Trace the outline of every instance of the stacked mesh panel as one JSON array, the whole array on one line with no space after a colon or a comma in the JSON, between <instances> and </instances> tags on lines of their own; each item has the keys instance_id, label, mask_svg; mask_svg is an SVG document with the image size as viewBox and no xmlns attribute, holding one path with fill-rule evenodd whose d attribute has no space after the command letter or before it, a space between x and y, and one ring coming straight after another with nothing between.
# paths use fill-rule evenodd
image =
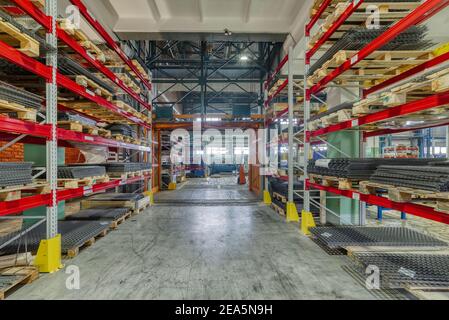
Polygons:
<instances>
[{"instance_id":1,"label":"stacked mesh panel","mask_svg":"<svg viewBox=\"0 0 449 320\"><path fill-rule=\"evenodd\" d=\"M66 220L74 220L78 221L83 220L108 220L113 221L119 219L129 212L129 208L116 208L110 207L112 208L105 208L91 209L83 210L66 218Z\"/></svg>"},{"instance_id":2,"label":"stacked mesh panel","mask_svg":"<svg viewBox=\"0 0 449 320\"><path fill-rule=\"evenodd\" d=\"M447 247L448 243L435 238L407 228L397 227L364 227L342 226L333 226L329 227L318 227L310 228L311 234L323 243L330 248L342 248L350 246L380 246L415 247Z\"/></svg>"},{"instance_id":3,"label":"stacked mesh panel","mask_svg":"<svg viewBox=\"0 0 449 320\"><path fill-rule=\"evenodd\" d=\"M449 286L449 255L425 253L427 254L407 253L354 253L353 258L358 272L366 277L366 271L369 266L376 266L379 270L381 288L408 288L412 287L425 289L430 288L434 289L439 287L446 288Z\"/></svg>"},{"instance_id":4,"label":"stacked mesh panel","mask_svg":"<svg viewBox=\"0 0 449 320\"><path fill-rule=\"evenodd\" d=\"M42 106L43 98L39 96L11 85L7 83L0 81L0 100L4 100L12 103L16 103L25 107L36 109L38 109Z\"/></svg>"},{"instance_id":5,"label":"stacked mesh panel","mask_svg":"<svg viewBox=\"0 0 449 320\"><path fill-rule=\"evenodd\" d=\"M32 167L33 163L28 162L16 163L8 162L0 163L0 187L16 186L17 185L30 184L32 181Z\"/></svg>"},{"instance_id":6,"label":"stacked mesh panel","mask_svg":"<svg viewBox=\"0 0 449 320\"><path fill-rule=\"evenodd\" d=\"M80 179L90 177L100 176L104 176L106 173L105 167L101 166L91 166L80 165L78 166L74 166L58 167L58 179Z\"/></svg>"},{"instance_id":7,"label":"stacked mesh panel","mask_svg":"<svg viewBox=\"0 0 449 320\"><path fill-rule=\"evenodd\" d=\"M102 193L104 194L100 194L89 197L87 200L92 201L137 201L142 199L146 196L140 193Z\"/></svg>"},{"instance_id":8,"label":"stacked mesh panel","mask_svg":"<svg viewBox=\"0 0 449 320\"><path fill-rule=\"evenodd\" d=\"M405 187L440 192L449 192L449 166L443 165L428 165L426 166L380 166L371 177L370 181L381 183L388 184L400 187Z\"/></svg>"},{"instance_id":9,"label":"stacked mesh panel","mask_svg":"<svg viewBox=\"0 0 449 320\"><path fill-rule=\"evenodd\" d=\"M382 27L378 29L356 28L347 31L340 40L339 40L329 49L321 57L310 69L310 74L312 74L326 62L330 60L335 54L342 50L359 50L361 49L385 32L389 27ZM427 27L423 26L413 26L400 34L381 48L378 50L387 50L391 51L402 50L423 50L432 46L433 44L430 40L426 40Z\"/></svg>"},{"instance_id":10,"label":"stacked mesh panel","mask_svg":"<svg viewBox=\"0 0 449 320\"><path fill-rule=\"evenodd\" d=\"M81 75L86 77L94 82L111 93L115 91L114 88L109 85L105 82L101 80L92 73L90 72L84 67L80 65L75 61L65 56L59 55L58 58L58 68L62 74L69 75Z\"/></svg>"},{"instance_id":11,"label":"stacked mesh panel","mask_svg":"<svg viewBox=\"0 0 449 320\"><path fill-rule=\"evenodd\" d=\"M62 235L61 246L62 252L66 253L70 250L81 246L89 240L95 237L105 230L110 228L110 221L58 221L58 233ZM26 251L36 253L39 247L40 242L42 239L46 239L46 225L44 223L31 230L5 246L7 242L20 234L20 232L10 234L0 238L0 255L7 255Z\"/></svg>"},{"instance_id":12,"label":"stacked mesh panel","mask_svg":"<svg viewBox=\"0 0 449 320\"><path fill-rule=\"evenodd\" d=\"M78 122L84 125L89 126L96 126L97 122L96 121L82 116L78 114L74 114L66 112L62 112L58 113L58 121L69 121Z\"/></svg>"},{"instance_id":13,"label":"stacked mesh panel","mask_svg":"<svg viewBox=\"0 0 449 320\"><path fill-rule=\"evenodd\" d=\"M131 162L128 162L124 163L112 163L100 164L106 169L107 173L124 173L133 172L152 169L151 168L151 164L149 163L135 162L137 163Z\"/></svg>"},{"instance_id":14,"label":"stacked mesh panel","mask_svg":"<svg viewBox=\"0 0 449 320\"><path fill-rule=\"evenodd\" d=\"M124 124L112 124L108 126L107 125L106 129L111 131L112 134L119 134L125 136L134 137L132 138L137 138L137 133L130 125Z\"/></svg>"}]
</instances>

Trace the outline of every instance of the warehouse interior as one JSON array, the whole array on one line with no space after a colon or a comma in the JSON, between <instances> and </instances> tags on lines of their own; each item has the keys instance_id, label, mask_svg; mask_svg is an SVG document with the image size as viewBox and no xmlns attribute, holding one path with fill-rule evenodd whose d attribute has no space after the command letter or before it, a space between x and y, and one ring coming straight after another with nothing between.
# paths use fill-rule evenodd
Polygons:
<instances>
[{"instance_id":1,"label":"warehouse interior","mask_svg":"<svg viewBox=\"0 0 449 320\"><path fill-rule=\"evenodd\" d=\"M449 32L444 28L449 22L449 0L130 0L0 0L0 300L448 300L449 280Z\"/></svg>"}]
</instances>

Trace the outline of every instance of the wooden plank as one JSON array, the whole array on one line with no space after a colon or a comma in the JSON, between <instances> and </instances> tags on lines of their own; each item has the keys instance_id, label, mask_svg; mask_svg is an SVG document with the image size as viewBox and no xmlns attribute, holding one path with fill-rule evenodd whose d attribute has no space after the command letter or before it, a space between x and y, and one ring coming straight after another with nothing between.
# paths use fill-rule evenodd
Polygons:
<instances>
[{"instance_id":1,"label":"wooden plank","mask_svg":"<svg viewBox=\"0 0 449 320\"><path fill-rule=\"evenodd\" d=\"M0 41L2 41L17 48L17 50L31 57L39 57L40 53L40 47L39 42L28 35L23 33L17 28L8 22L0 18Z\"/></svg>"},{"instance_id":2,"label":"wooden plank","mask_svg":"<svg viewBox=\"0 0 449 320\"><path fill-rule=\"evenodd\" d=\"M5 278L12 278L11 283L5 286L0 288L0 300L3 300L8 292L13 290L17 288L22 285L31 283L39 277L39 273L37 267L27 266L25 267L17 267L7 268L0 271L0 277Z\"/></svg>"}]
</instances>

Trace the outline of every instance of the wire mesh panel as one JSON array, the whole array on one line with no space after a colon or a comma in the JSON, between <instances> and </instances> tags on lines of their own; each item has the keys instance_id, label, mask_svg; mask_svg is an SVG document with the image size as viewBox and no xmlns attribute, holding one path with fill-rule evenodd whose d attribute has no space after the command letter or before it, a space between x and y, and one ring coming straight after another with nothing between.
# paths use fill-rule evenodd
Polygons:
<instances>
[{"instance_id":1,"label":"wire mesh panel","mask_svg":"<svg viewBox=\"0 0 449 320\"><path fill-rule=\"evenodd\" d=\"M391 288L400 288L404 287L415 288L449 288L449 255L437 254L392 253L354 253L353 258L358 267L359 272L365 273L367 266L374 266L378 268L382 287Z\"/></svg>"},{"instance_id":2,"label":"wire mesh panel","mask_svg":"<svg viewBox=\"0 0 449 320\"><path fill-rule=\"evenodd\" d=\"M125 215L129 212L129 208L100 208L96 209L91 209L83 210L66 218L66 220L73 220L77 221L86 220L109 220L111 221L119 219Z\"/></svg>"},{"instance_id":3,"label":"wire mesh panel","mask_svg":"<svg viewBox=\"0 0 449 320\"><path fill-rule=\"evenodd\" d=\"M447 243L430 236L418 232L407 228L397 227L363 227L341 226L333 227L316 227L310 229L311 233L323 243L331 248L335 248L351 246L397 246L422 247L447 246Z\"/></svg>"}]
</instances>

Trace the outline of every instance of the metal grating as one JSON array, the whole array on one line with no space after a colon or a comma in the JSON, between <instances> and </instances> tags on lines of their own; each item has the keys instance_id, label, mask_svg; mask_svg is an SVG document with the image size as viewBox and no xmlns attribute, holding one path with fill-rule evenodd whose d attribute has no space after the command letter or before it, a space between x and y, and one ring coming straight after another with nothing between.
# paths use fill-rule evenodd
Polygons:
<instances>
[{"instance_id":1,"label":"metal grating","mask_svg":"<svg viewBox=\"0 0 449 320\"><path fill-rule=\"evenodd\" d=\"M350 246L371 246L426 247L444 247L449 245L447 243L432 237L407 228L399 227L362 227L340 226L334 227L316 227L310 229L311 233L330 248L340 248Z\"/></svg>"},{"instance_id":2,"label":"metal grating","mask_svg":"<svg viewBox=\"0 0 449 320\"><path fill-rule=\"evenodd\" d=\"M130 201L132 200L137 201L144 198L145 197L144 195L140 193L136 194L132 193L101 193L103 194L98 194L87 198L87 200L92 201Z\"/></svg>"},{"instance_id":3,"label":"metal grating","mask_svg":"<svg viewBox=\"0 0 449 320\"><path fill-rule=\"evenodd\" d=\"M99 208L97 209L90 209L84 210L65 218L69 221L73 220L77 221L86 220L115 220L119 219L128 213L130 209L128 208Z\"/></svg>"},{"instance_id":4,"label":"metal grating","mask_svg":"<svg viewBox=\"0 0 449 320\"><path fill-rule=\"evenodd\" d=\"M17 186L17 185L30 184L32 181L32 164L34 163L28 162L18 163L8 162L0 163L0 187Z\"/></svg>"},{"instance_id":5,"label":"metal grating","mask_svg":"<svg viewBox=\"0 0 449 320\"><path fill-rule=\"evenodd\" d=\"M449 255L437 254L392 253L353 253L354 262L359 266L359 272L364 273L368 266L378 266L380 273L381 287L390 288L449 288Z\"/></svg>"},{"instance_id":6,"label":"metal grating","mask_svg":"<svg viewBox=\"0 0 449 320\"><path fill-rule=\"evenodd\" d=\"M107 221L58 221L58 231L62 237L62 252L66 254L68 250L82 246L85 243L90 239L95 237L105 230L109 229L111 223ZM25 247L28 251L37 252L41 240L46 238L46 224L42 224L11 243L0 249L0 255L14 254L18 252L25 251ZM0 238L0 246L18 234L20 232L16 232L4 237Z\"/></svg>"}]
</instances>

